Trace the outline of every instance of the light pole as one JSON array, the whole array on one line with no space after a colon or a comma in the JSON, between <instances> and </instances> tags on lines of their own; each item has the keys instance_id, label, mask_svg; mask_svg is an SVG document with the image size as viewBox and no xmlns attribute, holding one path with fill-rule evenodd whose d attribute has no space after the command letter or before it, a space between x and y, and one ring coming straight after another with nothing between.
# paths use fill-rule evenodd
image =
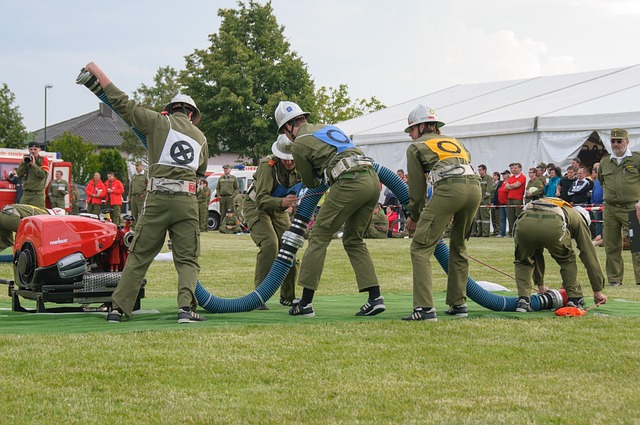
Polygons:
<instances>
[{"instance_id":1,"label":"light pole","mask_svg":"<svg viewBox=\"0 0 640 425\"><path fill-rule=\"evenodd\" d=\"M44 133L43 148L45 147L47 140L47 89L53 88L53 85L49 84L45 84L44 89Z\"/></svg>"}]
</instances>

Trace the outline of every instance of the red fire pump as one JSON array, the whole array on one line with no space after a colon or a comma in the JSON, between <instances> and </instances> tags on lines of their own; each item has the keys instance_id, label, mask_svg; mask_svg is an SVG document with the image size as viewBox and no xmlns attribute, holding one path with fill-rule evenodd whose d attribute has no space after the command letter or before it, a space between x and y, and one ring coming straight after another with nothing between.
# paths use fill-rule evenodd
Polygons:
<instances>
[{"instance_id":1,"label":"red fire pump","mask_svg":"<svg viewBox=\"0 0 640 425\"><path fill-rule=\"evenodd\" d=\"M125 215L125 226L119 227L107 220L89 214L77 216L52 216L42 215L26 217L21 220L16 236L13 261L14 281L1 281L9 286L9 295L12 299L12 310L17 311L29 311L21 307L19 297L36 301L36 312L55 311L104 311L111 302L111 295L118 283L128 255L128 249L133 239L133 232L131 228L132 217ZM78 308L60 308L47 310L44 305L46 302L83 304ZM144 283L137 298L134 310L140 309L140 299L144 297ZM93 309L88 306L93 303L103 303L99 309Z\"/></svg>"}]
</instances>

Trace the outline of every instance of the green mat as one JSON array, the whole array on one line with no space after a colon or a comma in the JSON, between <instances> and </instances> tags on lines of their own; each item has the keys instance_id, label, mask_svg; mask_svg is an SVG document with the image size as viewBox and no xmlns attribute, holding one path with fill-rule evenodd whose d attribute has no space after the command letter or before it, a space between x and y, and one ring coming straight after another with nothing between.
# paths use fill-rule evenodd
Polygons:
<instances>
[{"instance_id":1,"label":"green mat","mask_svg":"<svg viewBox=\"0 0 640 425\"><path fill-rule=\"evenodd\" d=\"M314 299L314 307L317 315L313 318L293 317L288 315L288 308L279 305L277 297L273 297L267 304L271 310L240 313L214 314L201 311L209 320L205 322L182 325L177 325L177 307L175 298L150 298L142 300L142 310L135 313L132 320L118 323L106 323L106 313L29 313L13 312L9 301L0 301L0 334L36 334L59 333L116 332L154 331L209 327L260 325L282 325L302 323L323 323L377 321L397 321L412 312L412 296L409 292L399 294L384 294L387 311L374 317L355 317L354 315L365 300L362 294L326 296L317 295ZM558 318L549 310L530 313L497 312L486 309L469 300L469 319L452 318L444 314L445 304L445 292L434 294L439 320L462 320L488 318L521 319L582 320L578 318ZM590 317L598 316L607 318L624 317L640 317L640 302L609 298L607 304L591 310L586 315ZM35 301L20 300L24 308L35 308ZM499 295L514 296L512 292L504 292ZM48 308L67 305L46 304Z\"/></svg>"}]
</instances>

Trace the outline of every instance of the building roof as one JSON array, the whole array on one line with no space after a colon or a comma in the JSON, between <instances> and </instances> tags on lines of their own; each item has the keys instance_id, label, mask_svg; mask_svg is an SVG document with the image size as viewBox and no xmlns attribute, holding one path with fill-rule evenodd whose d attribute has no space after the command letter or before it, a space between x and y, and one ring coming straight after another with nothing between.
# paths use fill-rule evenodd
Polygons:
<instances>
[{"instance_id":1,"label":"building roof","mask_svg":"<svg viewBox=\"0 0 640 425\"><path fill-rule=\"evenodd\" d=\"M120 134L121 132L129 129L128 125L115 113L100 101L98 110L52 125L47 125L47 140L51 141L66 132L79 136L100 148L110 148L119 147L123 140ZM34 131L35 141L41 143L44 141L44 128Z\"/></svg>"}]
</instances>

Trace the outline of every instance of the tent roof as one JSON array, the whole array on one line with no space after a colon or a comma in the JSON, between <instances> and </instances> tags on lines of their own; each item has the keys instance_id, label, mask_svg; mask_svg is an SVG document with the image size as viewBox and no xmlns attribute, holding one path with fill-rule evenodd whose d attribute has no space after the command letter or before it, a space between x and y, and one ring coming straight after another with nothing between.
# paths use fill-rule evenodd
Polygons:
<instances>
[{"instance_id":1,"label":"tent roof","mask_svg":"<svg viewBox=\"0 0 640 425\"><path fill-rule=\"evenodd\" d=\"M363 116L336 124L346 133L355 136L361 141L377 139L379 143L394 134L396 140L405 127L408 114L416 105L421 103L433 108L441 119L447 123L445 133L457 137L466 137L521 133L535 131L567 131L608 129L616 127L640 127L640 108L636 100L640 94L640 65L604 70L497 82L457 85Z\"/></svg>"}]
</instances>

